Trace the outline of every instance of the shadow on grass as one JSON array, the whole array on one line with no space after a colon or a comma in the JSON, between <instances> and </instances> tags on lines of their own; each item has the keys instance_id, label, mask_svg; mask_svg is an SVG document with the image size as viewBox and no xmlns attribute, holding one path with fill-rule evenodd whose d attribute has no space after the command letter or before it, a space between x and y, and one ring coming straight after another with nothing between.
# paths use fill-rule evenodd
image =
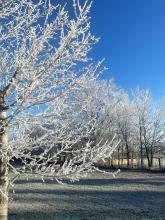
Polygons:
<instances>
[{"instance_id":1,"label":"shadow on grass","mask_svg":"<svg viewBox=\"0 0 165 220\"><path fill-rule=\"evenodd\" d=\"M35 203L42 205L40 210L36 209L33 211L17 210L14 212L12 211L9 216L9 220L22 219L28 219L32 220L37 219L45 219L54 220L52 219L64 220L93 219L91 220L98 219L102 220L111 219L161 219L165 219L165 212L164 208L165 204L165 192L143 191L144 192L128 191L103 191L103 192L95 190L90 191L80 190L42 190L44 189L36 190L26 190L22 189L17 191L18 199L15 200L15 202L19 201L22 205L32 203L35 207ZM48 211L41 208L45 206L49 206ZM19 194L25 195L25 197L19 198ZM31 196L26 198L27 193L31 194ZM43 197L41 199L40 196L42 193Z\"/></svg>"},{"instance_id":2,"label":"shadow on grass","mask_svg":"<svg viewBox=\"0 0 165 220\"><path fill-rule=\"evenodd\" d=\"M42 197L42 201L49 202L53 201L57 202L56 200L60 195L62 200L65 199L71 202L76 202L80 198L83 200L87 201L91 199L97 203L97 201L103 203L111 202L111 200L115 201L120 204L124 202L124 203L127 202L131 204L142 206L144 205L144 203L148 204L157 205L160 201L163 202L161 205L165 204L165 192L163 191L156 192L154 191L122 191L120 190L116 191L112 191L108 190L108 191L89 190L85 190L63 189L65 190L57 189L58 190L52 189L48 190L42 189L32 190L34 189L20 189L15 192L18 196L19 200L19 202L24 203L25 203L32 200L34 202L41 201L40 197L37 196L40 195L45 195ZM32 197L20 197L19 199L19 194L23 195L32 194ZM64 198L62 197L65 196Z\"/></svg>"},{"instance_id":3,"label":"shadow on grass","mask_svg":"<svg viewBox=\"0 0 165 220\"><path fill-rule=\"evenodd\" d=\"M152 177L154 178L137 178L133 179L123 178L103 179L81 179L80 181L72 183L68 180L63 180L64 183L71 185L85 185L83 186L90 185L100 186L103 185L116 185L127 184L131 185L140 184L146 185L159 186L164 185L165 187L165 178L156 178ZM16 184L21 184L38 183L43 183L41 179L30 178L28 181L23 179L19 180L16 181ZM54 179L54 181L46 179L45 182L47 184L58 184Z\"/></svg>"},{"instance_id":4,"label":"shadow on grass","mask_svg":"<svg viewBox=\"0 0 165 220\"><path fill-rule=\"evenodd\" d=\"M16 182L19 186L16 190L16 194L14 197L14 202L19 204L22 208L9 210L9 220L59 220L112 220L119 220L124 219L129 220L144 219L161 220L165 219L165 190L162 189L163 184L165 187L165 178L153 177L146 178L136 178L130 179L126 178L106 179L83 179L79 182L76 182L72 185L66 186L58 188L55 181L46 180L46 190L40 179L34 178L30 178L28 181L21 179ZM34 212L27 208L24 209L25 206L30 207L28 204L32 205ZM157 191L152 190L152 186L156 186ZM26 188L26 184L30 184L30 188ZM125 185L122 191L121 185ZM138 191L135 191L135 185ZM65 180L65 182L70 183L70 182ZM36 185L39 186L36 190ZM105 185L109 188L104 188ZM33 189L33 183L35 186Z\"/></svg>"}]
</instances>

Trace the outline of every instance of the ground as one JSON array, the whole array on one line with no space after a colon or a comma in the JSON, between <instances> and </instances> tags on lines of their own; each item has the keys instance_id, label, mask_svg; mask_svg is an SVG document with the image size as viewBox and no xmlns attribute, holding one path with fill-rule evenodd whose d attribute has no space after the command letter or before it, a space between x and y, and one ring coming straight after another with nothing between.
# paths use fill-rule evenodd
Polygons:
<instances>
[{"instance_id":1,"label":"ground","mask_svg":"<svg viewBox=\"0 0 165 220\"><path fill-rule=\"evenodd\" d=\"M119 172L115 179L114 177L108 175L98 174L93 175L74 184L64 185L60 185L49 180L44 183L43 184L39 178L31 178L27 181L23 179L18 180L15 186L15 194L10 194L9 220L80 220L118 220L122 219L131 220L142 219L146 220L148 219L161 220L165 219L165 174L161 173L133 172Z\"/></svg>"}]
</instances>

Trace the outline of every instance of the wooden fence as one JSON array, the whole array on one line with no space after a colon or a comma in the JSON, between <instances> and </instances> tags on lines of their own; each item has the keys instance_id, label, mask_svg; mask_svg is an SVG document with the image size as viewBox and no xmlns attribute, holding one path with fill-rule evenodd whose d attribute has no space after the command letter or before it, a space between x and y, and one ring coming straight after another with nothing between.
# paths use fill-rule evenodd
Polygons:
<instances>
[{"instance_id":1,"label":"wooden fence","mask_svg":"<svg viewBox=\"0 0 165 220\"><path fill-rule=\"evenodd\" d=\"M120 159L112 159L108 158L103 161L104 160L100 160L97 164L97 166L109 168L109 167L122 168L128 168L127 165L127 159L124 158ZM153 164L152 169L154 169L159 170L157 169L164 170L165 168L165 158L154 158L153 160ZM131 158L130 160L129 158L129 168L136 169L141 168L140 166L141 162L140 159L135 158ZM143 161L143 168L144 168L148 169L148 165L147 158L144 158Z\"/></svg>"}]
</instances>

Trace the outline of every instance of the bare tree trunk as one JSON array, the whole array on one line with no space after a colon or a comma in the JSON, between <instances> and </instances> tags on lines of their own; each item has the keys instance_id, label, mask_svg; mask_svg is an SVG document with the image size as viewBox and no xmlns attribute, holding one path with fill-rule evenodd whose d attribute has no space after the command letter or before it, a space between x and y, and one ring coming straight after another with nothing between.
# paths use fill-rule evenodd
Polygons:
<instances>
[{"instance_id":1,"label":"bare tree trunk","mask_svg":"<svg viewBox=\"0 0 165 220\"><path fill-rule=\"evenodd\" d=\"M0 178L0 220L7 220L8 214L8 188L9 184L8 177L2 176Z\"/></svg>"},{"instance_id":2,"label":"bare tree trunk","mask_svg":"<svg viewBox=\"0 0 165 220\"><path fill-rule=\"evenodd\" d=\"M134 166L134 161L133 152L131 155L131 167L133 170Z\"/></svg>"},{"instance_id":3,"label":"bare tree trunk","mask_svg":"<svg viewBox=\"0 0 165 220\"><path fill-rule=\"evenodd\" d=\"M145 148L147 160L148 164L148 168L151 169L152 165L152 163L149 150L147 146L145 144Z\"/></svg>"},{"instance_id":4,"label":"bare tree trunk","mask_svg":"<svg viewBox=\"0 0 165 220\"><path fill-rule=\"evenodd\" d=\"M153 165L153 159L154 155L153 150L153 146L151 144L151 150L150 157L151 155L150 159L151 163L151 168Z\"/></svg>"},{"instance_id":5,"label":"bare tree trunk","mask_svg":"<svg viewBox=\"0 0 165 220\"><path fill-rule=\"evenodd\" d=\"M141 168L145 167L144 166L143 161L143 149L142 136L142 129L140 125L140 156Z\"/></svg>"},{"instance_id":6,"label":"bare tree trunk","mask_svg":"<svg viewBox=\"0 0 165 220\"><path fill-rule=\"evenodd\" d=\"M118 146L118 168L120 168L120 151Z\"/></svg>"},{"instance_id":7,"label":"bare tree trunk","mask_svg":"<svg viewBox=\"0 0 165 220\"><path fill-rule=\"evenodd\" d=\"M122 154L121 163L121 167L123 167L123 162L124 154L123 143L122 145Z\"/></svg>"},{"instance_id":8,"label":"bare tree trunk","mask_svg":"<svg viewBox=\"0 0 165 220\"><path fill-rule=\"evenodd\" d=\"M129 168L130 164L129 159L130 161L130 156L129 147L127 141L126 142L126 148L127 162L127 168Z\"/></svg>"},{"instance_id":9,"label":"bare tree trunk","mask_svg":"<svg viewBox=\"0 0 165 220\"><path fill-rule=\"evenodd\" d=\"M162 159L158 158L159 168L160 171L161 169L161 160Z\"/></svg>"},{"instance_id":10,"label":"bare tree trunk","mask_svg":"<svg viewBox=\"0 0 165 220\"><path fill-rule=\"evenodd\" d=\"M152 155L150 147L147 143L146 133L146 129L144 127L144 145L147 159L148 163L148 167L150 170L152 166L151 153Z\"/></svg>"},{"instance_id":11,"label":"bare tree trunk","mask_svg":"<svg viewBox=\"0 0 165 220\"><path fill-rule=\"evenodd\" d=\"M6 109L5 97L3 93L4 92L0 92L0 220L7 220L8 212L8 191L9 185L8 174L8 170L7 166L8 162L8 149L7 151L8 140L7 125L6 120L7 116Z\"/></svg>"},{"instance_id":12,"label":"bare tree trunk","mask_svg":"<svg viewBox=\"0 0 165 220\"><path fill-rule=\"evenodd\" d=\"M112 165L112 164L111 161L112 163L112 158L110 156L109 159L109 167L113 166Z\"/></svg>"},{"instance_id":13,"label":"bare tree trunk","mask_svg":"<svg viewBox=\"0 0 165 220\"><path fill-rule=\"evenodd\" d=\"M148 168L151 169L151 162L147 151L146 155L148 164Z\"/></svg>"}]
</instances>

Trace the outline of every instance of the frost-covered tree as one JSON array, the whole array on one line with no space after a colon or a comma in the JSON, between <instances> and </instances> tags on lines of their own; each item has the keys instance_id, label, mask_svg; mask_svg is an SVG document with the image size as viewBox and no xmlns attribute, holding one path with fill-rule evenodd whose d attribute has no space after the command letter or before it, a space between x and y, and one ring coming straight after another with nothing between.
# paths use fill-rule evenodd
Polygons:
<instances>
[{"instance_id":1,"label":"frost-covered tree","mask_svg":"<svg viewBox=\"0 0 165 220\"><path fill-rule=\"evenodd\" d=\"M73 1L73 13L67 10L67 6L55 5L49 1L39 0L35 1L31 0L25 1L13 0L15 1L0 1L0 16L1 20L0 33L0 216L7 216L8 196L8 191L10 184L20 175L35 173L42 177L46 176L51 177L59 181L63 178L67 178L76 179L86 174L95 170L94 163L101 158L111 154L115 147L114 140L109 143L106 141L93 144L91 139L82 144L82 139L91 135L97 122L97 117L87 117L88 109L88 104L91 98L90 94L82 99L74 94L76 89L81 91L83 83L86 87L88 85L83 82L89 77L94 80L99 73L100 63L94 65L88 56L88 52L92 49L92 46L99 40L90 33L90 19L89 15L91 4L85 1L83 5L79 5L79 1ZM11 160L16 157L21 160L20 166L15 167ZM63 163L59 163L59 159L63 156L65 156Z\"/></svg>"},{"instance_id":2,"label":"frost-covered tree","mask_svg":"<svg viewBox=\"0 0 165 220\"><path fill-rule=\"evenodd\" d=\"M140 156L141 162L141 167L145 166L144 165L143 162L144 158L147 158L148 166L150 168L152 167L153 163L153 159L156 152L157 152L160 145L164 140L165 135L164 130L164 110L163 105L155 103L154 102L151 95L150 91L146 90L138 89L134 89L133 94L134 112L136 135L137 144L139 147Z\"/></svg>"},{"instance_id":3,"label":"frost-covered tree","mask_svg":"<svg viewBox=\"0 0 165 220\"><path fill-rule=\"evenodd\" d=\"M92 129L93 137L94 139L98 141L104 137L105 140L109 139L109 140L113 137L116 132L115 128L116 124L116 121L115 114L117 110L117 105L118 107L122 96L122 94L120 90L115 84L112 80L108 81L104 80L95 80L94 78L90 78L90 80L88 76L83 82L75 91L74 95L75 93L76 100L79 100L78 106L75 106L74 110L71 111L74 112L76 111L76 109L80 109L83 102L84 108L81 112L81 116L83 119L83 121L89 121L93 122L93 126L91 123L90 125Z\"/></svg>"},{"instance_id":4,"label":"frost-covered tree","mask_svg":"<svg viewBox=\"0 0 165 220\"><path fill-rule=\"evenodd\" d=\"M132 103L129 99L128 95L126 93L123 97L122 101L120 103L116 112L116 117L117 131L116 131L121 140L120 147L119 145L118 155L120 150L123 155L122 156L122 160L123 158L123 156L127 159L127 168L129 168L130 164L131 153L133 153L134 149L134 132L135 126L134 128L133 111L133 107Z\"/></svg>"}]
</instances>

